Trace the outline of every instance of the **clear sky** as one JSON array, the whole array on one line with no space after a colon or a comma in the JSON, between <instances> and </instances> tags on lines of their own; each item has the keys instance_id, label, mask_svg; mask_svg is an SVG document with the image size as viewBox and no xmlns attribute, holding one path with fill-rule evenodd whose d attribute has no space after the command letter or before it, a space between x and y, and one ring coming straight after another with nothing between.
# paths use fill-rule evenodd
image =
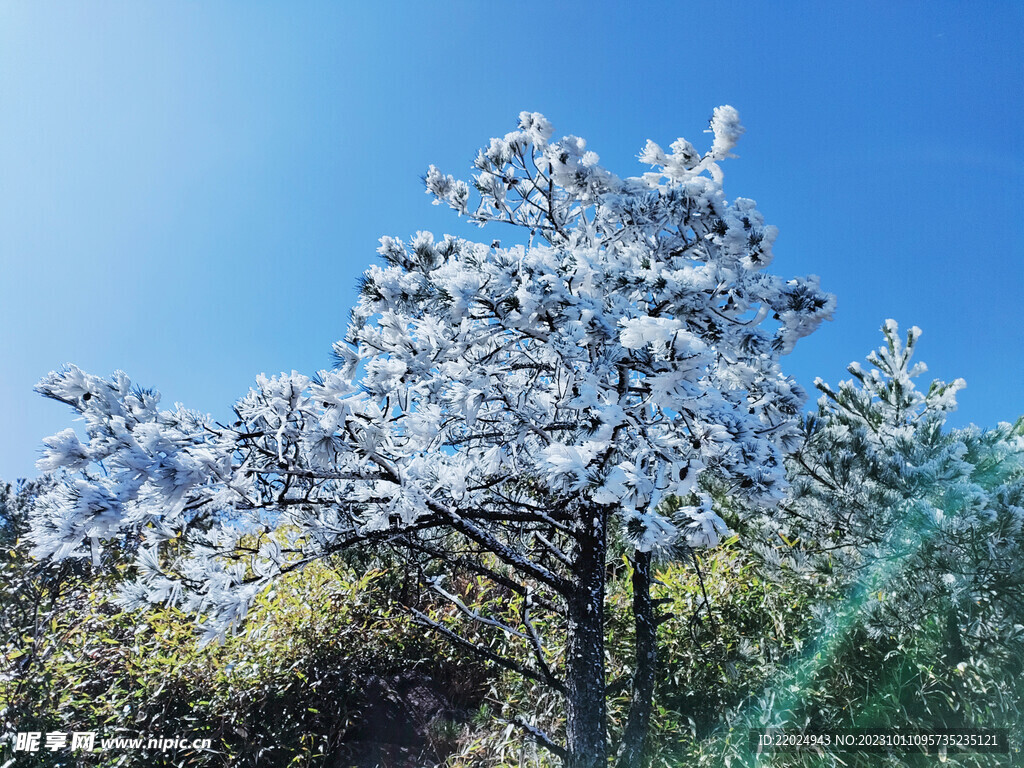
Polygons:
<instances>
[{"instance_id":1,"label":"clear sky","mask_svg":"<svg viewBox=\"0 0 1024 768\"><path fill-rule=\"evenodd\" d=\"M31 391L38 378L67 361L104 376L118 369L192 408L224 416L258 373L329 368L331 343L344 334L357 276L374 258L379 235L406 237L421 229L499 240L504 232L469 228L449 210L431 206L419 179L429 164L466 177L478 147L514 128L519 110L543 111L559 134L583 135L608 169L622 176L642 173L636 155L648 137L666 146L680 135L707 149L705 127L715 105L732 104L748 129L725 169L727 195L750 197L781 231L772 270L786 277L814 273L839 300L836 318L799 346L783 363L808 389L816 375L834 383L882 339L878 328L887 317L924 329L918 352L936 378L968 380L952 423L989 426L1024 414L1024 234L1024 5L1019 2L494 2L7 2L0 14L0 479L33 475L41 439L72 424L70 410Z\"/></svg>"}]
</instances>

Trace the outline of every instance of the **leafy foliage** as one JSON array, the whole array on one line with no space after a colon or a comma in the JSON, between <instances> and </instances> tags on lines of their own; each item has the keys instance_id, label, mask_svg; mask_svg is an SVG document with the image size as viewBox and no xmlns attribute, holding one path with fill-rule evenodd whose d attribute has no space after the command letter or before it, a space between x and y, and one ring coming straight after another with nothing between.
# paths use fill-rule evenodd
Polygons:
<instances>
[{"instance_id":1,"label":"leafy foliage","mask_svg":"<svg viewBox=\"0 0 1024 768\"><path fill-rule=\"evenodd\" d=\"M96 731L98 740L123 736L184 736L211 739L211 750L98 749L88 763L106 768L128 765L221 766L276 765L294 767L343 763L354 766L423 765L441 760L452 748L452 730L478 702L485 678L478 662L415 629L406 615L388 610L386 595L400 589L396 577L382 570L355 571L341 561L319 563L277 581L273 590L258 597L252 613L260 631L200 648L194 643L195 619L171 607L131 613L115 605L100 584L83 576L68 577L64 592L52 592L40 608L42 629L29 647L6 652L10 668L0 685L0 708L4 713L5 742L12 746L14 731ZM33 766L67 765L67 751L33 753ZM9 637L14 644L33 623L26 617L13 620ZM37 566L23 559L7 570L21 576ZM14 597L3 596L5 610Z\"/></svg>"}]
</instances>

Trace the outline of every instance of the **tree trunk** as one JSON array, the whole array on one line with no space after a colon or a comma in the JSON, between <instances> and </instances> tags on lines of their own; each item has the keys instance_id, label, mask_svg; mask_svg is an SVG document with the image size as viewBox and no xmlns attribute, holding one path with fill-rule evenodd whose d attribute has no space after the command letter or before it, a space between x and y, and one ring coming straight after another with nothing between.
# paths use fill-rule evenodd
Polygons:
<instances>
[{"instance_id":1,"label":"tree trunk","mask_svg":"<svg viewBox=\"0 0 1024 768\"><path fill-rule=\"evenodd\" d=\"M567 721L567 755L564 762L565 768L607 768L604 644L605 557L606 553L605 528L607 513L603 508L597 508L582 521L574 567L576 590L568 599L567 678L566 683Z\"/></svg>"},{"instance_id":2,"label":"tree trunk","mask_svg":"<svg viewBox=\"0 0 1024 768\"><path fill-rule=\"evenodd\" d=\"M657 651L656 635L657 623L650 592L651 580L651 556L649 552L636 552L632 578L636 649L629 714L623 737L622 749L617 762L617 768L644 768L647 764L647 743L656 677Z\"/></svg>"}]
</instances>

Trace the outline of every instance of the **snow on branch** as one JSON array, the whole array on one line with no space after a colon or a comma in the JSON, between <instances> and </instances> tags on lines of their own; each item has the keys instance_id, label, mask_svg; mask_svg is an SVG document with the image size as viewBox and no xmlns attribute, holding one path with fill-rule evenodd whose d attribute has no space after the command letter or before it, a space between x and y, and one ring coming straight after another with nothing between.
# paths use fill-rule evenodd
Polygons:
<instances>
[{"instance_id":1,"label":"snow on branch","mask_svg":"<svg viewBox=\"0 0 1024 768\"><path fill-rule=\"evenodd\" d=\"M691 497L709 472L753 502L775 503L783 480L782 455L803 439L798 415L806 394L780 370L780 357L831 315L835 300L812 278L787 279L768 273L776 233L748 199L726 200L717 163L728 157L743 131L735 109L720 106L712 119L713 144L703 156L681 138L666 152L650 141L639 157L656 169L634 178L611 174L582 137L554 138L552 125L539 113L521 113L517 128L479 151L472 179L465 182L431 167L424 178L428 193L482 226L505 222L528 230L529 244L508 246L418 232L408 241L382 237L379 263L365 270L351 326L335 347L337 370L263 377L235 404L235 420L225 424L183 408L160 409L158 393L133 386L122 372L103 380L71 366L47 375L37 386L41 394L71 406L85 421L80 435L67 429L46 440L40 468L64 472L64 482L44 496L30 536L37 556L61 558L113 547L146 558L124 598L131 604L170 599L209 616L211 633L239 623L256 592L275 575L345 548L440 530L460 536L516 574L561 594L573 589L576 543L604 519L624 528L640 550L713 545L728 529L709 504L669 505L671 499Z\"/></svg>"}]
</instances>

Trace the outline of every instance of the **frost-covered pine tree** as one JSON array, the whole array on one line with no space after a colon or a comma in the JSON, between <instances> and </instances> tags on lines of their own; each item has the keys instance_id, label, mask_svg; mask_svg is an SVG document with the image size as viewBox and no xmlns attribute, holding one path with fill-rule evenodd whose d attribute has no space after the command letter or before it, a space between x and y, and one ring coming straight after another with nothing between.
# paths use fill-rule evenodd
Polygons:
<instances>
[{"instance_id":1,"label":"frost-covered pine tree","mask_svg":"<svg viewBox=\"0 0 1024 768\"><path fill-rule=\"evenodd\" d=\"M41 469L65 469L67 480L43 501L32 535L39 556L60 558L83 553L102 560L106 548L135 548L139 578L124 594L131 605L165 600L203 614L210 637L240 623L251 601L275 576L345 549L387 541L443 568L464 568L501 586L519 606L517 626L476 612L433 575L428 584L473 620L522 642L533 659L524 665L461 637L421 612L418 620L488 658L565 695L565 742L534 727L528 713L514 720L571 768L606 766L604 610L608 537L620 529L632 545L637 658L632 678L632 706L618 758L623 767L641 764L654 684L656 611L650 595L652 556L677 546L712 547L727 530L700 482L711 475L750 502L771 502L779 496L784 452L797 446L804 393L779 368L779 358L832 313L833 301L814 278L785 280L766 272L776 235L749 199L725 200L719 167L743 132L734 108L719 107L712 118L713 145L703 156L681 138L667 151L649 141L639 158L653 169L639 177L618 178L574 135L553 142L551 124L540 113L521 113L518 128L479 152L471 184L429 168L427 192L478 224L505 223L519 228L521 244L505 247L419 232L409 241L381 238L382 265L367 269L349 331L335 346L338 367L314 375L263 376L235 406L236 421L225 425L183 408L160 410L156 393L135 388L122 372L105 381L71 366L47 376L37 388L85 416L85 443L70 428L47 440ZM554 665L536 629L541 614L568 636L564 664Z\"/></svg>"},{"instance_id":2,"label":"frost-covered pine tree","mask_svg":"<svg viewBox=\"0 0 1024 768\"><path fill-rule=\"evenodd\" d=\"M853 362L848 369L853 377L834 388L819 380L815 383L822 393L816 415L808 419L805 444L789 458L791 486L778 518L785 540L793 544L784 563L818 579L823 578L853 598L848 602L860 613L856 620L873 637L915 637L930 623L942 627L943 644L953 666L974 653L1003 655L1024 652L1024 569L1024 419L986 431L973 427L949 431L945 425L964 381L932 381L927 390L918 389L914 380L928 369L912 359L921 330L914 326L902 338L895 322L889 319L883 326L884 345L867 357L869 368ZM783 565L765 549L769 562Z\"/></svg>"}]
</instances>

